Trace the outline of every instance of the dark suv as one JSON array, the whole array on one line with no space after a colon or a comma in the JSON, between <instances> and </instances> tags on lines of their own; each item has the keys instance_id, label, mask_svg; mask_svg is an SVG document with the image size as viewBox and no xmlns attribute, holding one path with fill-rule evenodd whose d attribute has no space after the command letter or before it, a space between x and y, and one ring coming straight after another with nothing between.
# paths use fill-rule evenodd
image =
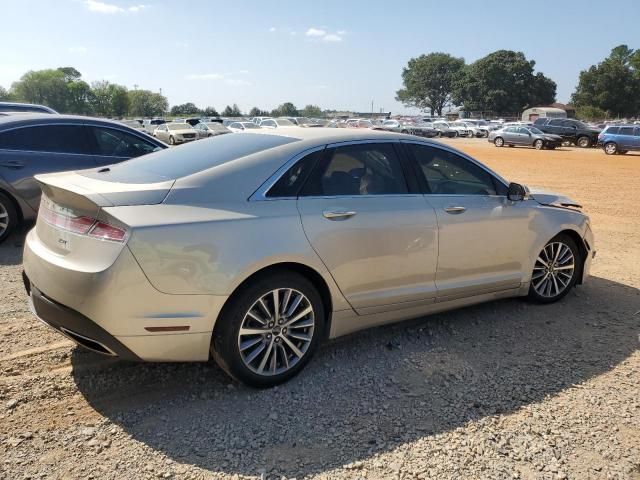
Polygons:
<instances>
[{"instance_id":1,"label":"dark suv","mask_svg":"<svg viewBox=\"0 0 640 480\"><path fill-rule=\"evenodd\" d=\"M167 147L164 143L120 123L86 117L44 114L25 114L0 117L0 243L4 240L21 221L34 219L40 203L40 187L33 175L39 174L84 169L113 164Z\"/></svg>"},{"instance_id":2,"label":"dark suv","mask_svg":"<svg viewBox=\"0 0 640 480\"><path fill-rule=\"evenodd\" d=\"M535 120L534 125L544 133L553 134L561 136L564 141L568 141L573 143L580 147L585 148L596 145L600 131L599 129L593 128L578 120L562 118L539 118Z\"/></svg>"}]
</instances>

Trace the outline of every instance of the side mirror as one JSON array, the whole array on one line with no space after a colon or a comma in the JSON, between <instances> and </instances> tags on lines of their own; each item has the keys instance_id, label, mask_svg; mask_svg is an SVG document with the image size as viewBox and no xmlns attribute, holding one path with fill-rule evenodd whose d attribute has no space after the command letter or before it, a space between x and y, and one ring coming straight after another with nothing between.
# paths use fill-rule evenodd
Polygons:
<instances>
[{"instance_id":1,"label":"side mirror","mask_svg":"<svg viewBox=\"0 0 640 480\"><path fill-rule=\"evenodd\" d=\"M512 201L523 201L526 195L526 190L524 186L517 183L511 182L508 187L507 198Z\"/></svg>"}]
</instances>

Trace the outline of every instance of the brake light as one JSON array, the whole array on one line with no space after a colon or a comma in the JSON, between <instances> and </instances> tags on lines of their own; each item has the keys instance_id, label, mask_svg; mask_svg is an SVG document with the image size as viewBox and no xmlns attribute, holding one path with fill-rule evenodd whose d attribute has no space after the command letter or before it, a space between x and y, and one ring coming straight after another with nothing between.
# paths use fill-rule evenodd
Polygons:
<instances>
[{"instance_id":1,"label":"brake light","mask_svg":"<svg viewBox=\"0 0 640 480\"><path fill-rule=\"evenodd\" d=\"M127 233L125 229L114 226L104 221L95 218L84 216L74 216L55 211L50 208L48 204L43 201L39 210L39 218L54 227L80 235L86 235L104 240L119 242L124 242Z\"/></svg>"},{"instance_id":2,"label":"brake light","mask_svg":"<svg viewBox=\"0 0 640 480\"><path fill-rule=\"evenodd\" d=\"M125 238L126 234L125 230L114 226L102 221L97 221L90 231L89 236L112 241L123 242Z\"/></svg>"}]
</instances>

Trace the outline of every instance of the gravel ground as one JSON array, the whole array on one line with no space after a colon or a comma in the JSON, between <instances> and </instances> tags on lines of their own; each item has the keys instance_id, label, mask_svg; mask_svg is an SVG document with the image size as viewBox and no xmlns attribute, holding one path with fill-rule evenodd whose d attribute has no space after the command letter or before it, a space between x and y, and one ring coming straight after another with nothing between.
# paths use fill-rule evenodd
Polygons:
<instances>
[{"instance_id":1,"label":"gravel ground","mask_svg":"<svg viewBox=\"0 0 640 480\"><path fill-rule=\"evenodd\" d=\"M28 312L20 274L22 232L0 247L0 478L200 478L497 479L640 479L640 215L634 193L640 190L640 155L607 157L599 150L561 149L553 152L492 147L485 140L447 140L490 165L509 179L565 192L584 205L594 224L598 253L590 282L570 293L564 301L550 306L535 306L514 298L364 332L329 343L297 378L285 385L266 391L257 391L233 384L212 364L133 364L104 358L82 350L37 322Z\"/></svg>"}]
</instances>

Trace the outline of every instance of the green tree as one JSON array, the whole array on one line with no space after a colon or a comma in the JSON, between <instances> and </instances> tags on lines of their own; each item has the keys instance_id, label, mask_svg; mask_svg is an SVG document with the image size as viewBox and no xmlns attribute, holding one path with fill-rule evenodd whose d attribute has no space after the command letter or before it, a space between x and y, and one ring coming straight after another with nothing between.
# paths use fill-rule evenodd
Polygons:
<instances>
[{"instance_id":1,"label":"green tree","mask_svg":"<svg viewBox=\"0 0 640 480\"><path fill-rule=\"evenodd\" d=\"M456 103L463 104L466 111L490 111L500 114L518 113L531 106L551 104L555 101L556 83L540 73L534 75L535 61L526 59L524 53L505 50L499 50L488 55L465 67L464 72L456 86L455 99Z\"/></svg>"},{"instance_id":2,"label":"green tree","mask_svg":"<svg viewBox=\"0 0 640 480\"><path fill-rule=\"evenodd\" d=\"M444 107L451 103L456 83L459 79L465 64L463 58L457 58L445 53L436 52L410 59L407 65L403 70L402 77L404 87L396 92L396 99L407 106L416 107L425 111L430 111L432 116L436 113L440 116Z\"/></svg>"},{"instance_id":3,"label":"green tree","mask_svg":"<svg viewBox=\"0 0 640 480\"><path fill-rule=\"evenodd\" d=\"M118 117L122 117L126 116L129 110L130 106L130 101L129 92L127 88L121 85L111 84L110 88L111 94L111 106L112 114Z\"/></svg>"},{"instance_id":4,"label":"green tree","mask_svg":"<svg viewBox=\"0 0 640 480\"><path fill-rule=\"evenodd\" d=\"M219 114L215 108L211 106L207 106L203 112L203 115L209 117L217 117L220 115Z\"/></svg>"},{"instance_id":5,"label":"green tree","mask_svg":"<svg viewBox=\"0 0 640 480\"><path fill-rule=\"evenodd\" d=\"M242 116L242 114L237 104L234 103L233 106L231 106L227 105L223 111L222 114L223 117L237 117Z\"/></svg>"},{"instance_id":6,"label":"green tree","mask_svg":"<svg viewBox=\"0 0 640 480\"><path fill-rule=\"evenodd\" d=\"M158 93L155 93L148 90L133 90L128 92L130 105L129 112L130 116L150 117L163 115L168 109L168 102L166 97Z\"/></svg>"},{"instance_id":7,"label":"green tree","mask_svg":"<svg viewBox=\"0 0 640 480\"><path fill-rule=\"evenodd\" d=\"M310 104L305 106L303 110L299 111L301 116L310 117L318 117L322 116L322 112L321 108L315 105Z\"/></svg>"},{"instance_id":8,"label":"green tree","mask_svg":"<svg viewBox=\"0 0 640 480\"><path fill-rule=\"evenodd\" d=\"M56 68L36 71L29 71L22 76L19 81L12 83L11 92L16 99L30 103L41 104L48 106L60 112L66 112L67 108L69 92L67 86L66 74Z\"/></svg>"},{"instance_id":9,"label":"green tree","mask_svg":"<svg viewBox=\"0 0 640 480\"><path fill-rule=\"evenodd\" d=\"M92 83L91 96L91 104L96 115L108 117L122 117L126 115L129 109L129 105L130 101L128 91L126 87L108 82L103 80Z\"/></svg>"},{"instance_id":10,"label":"green tree","mask_svg":"<svg viewBox=\"0 0 640 480\"><path fill-rule=\"evenodd\" d=\"M285 102L272 111L271 115L276 117L287 116L298 116L298 111L294 104L290 102Z\"/></svg>"},{"instance_id":11,"label":"green tree","mask_svg":"<svg viewBox=\"0 0 640 480\"><path fill-rule=\"evenodd\" d=\"M621 45L612 49L611 54L601 62L580 73L578 85L572 96L572 103L578 107L593 107L606 112L612 117L621 116L632 116L640 114L640 50L633 51L625 45Z\"/></svg>"},{"instance_id":12,"label":"green tree","mask_svg":"<svg viewBox=\"0 0 640 480\"><path fill-rule=\"evenodd\" d=\"M584 106L580 106L576 107L576 117L582 120L590 121L597 120L602 120L607 118L607 112L595 107L588 105Z\"/></svg>"},{"instance_id":13,"label":"green tree","mask_svg":"<svg viewBox=\"0 0 640 480\"><path fill-rule=\"evenodd\" d=\"M76 79L67 82L67 87L68 92L67 103L64 112L85 115L89 115L93 113L92 106L92 91L90 86L83 80Z\"/></svg>"},{"instance_id":14,"label":"green tree","mask_svg":"<svg viewBox=\"0 0 640 480\"><path fill-rule=\"evenodd\" d=\"M13 97L12 96L4 87L0 86L0 101L11 101Z\"/></svg>"},{"instance_id":15,"label":"green tree","mask_svg":"<svg viewBox=\"0 0 640 480\"><path fill-rule=\"evenodd\" d=\"M249 112L249 116L251 117L264 116L268 116L269 112L265 110L263 110L258 107L252 107L250 111Z\"/></svg>"},{"instance_id":16,"label":"green tree","mask_svg":"<svg viewBox=\"0 0 640 480\"><path fill-rule=\"evenodd\" d=\"M170 114L175 116L178 115L194 115L202 113L195 104L191 102L187 103L173 106L170 111Z\"/></svg>"}]
</instances>

